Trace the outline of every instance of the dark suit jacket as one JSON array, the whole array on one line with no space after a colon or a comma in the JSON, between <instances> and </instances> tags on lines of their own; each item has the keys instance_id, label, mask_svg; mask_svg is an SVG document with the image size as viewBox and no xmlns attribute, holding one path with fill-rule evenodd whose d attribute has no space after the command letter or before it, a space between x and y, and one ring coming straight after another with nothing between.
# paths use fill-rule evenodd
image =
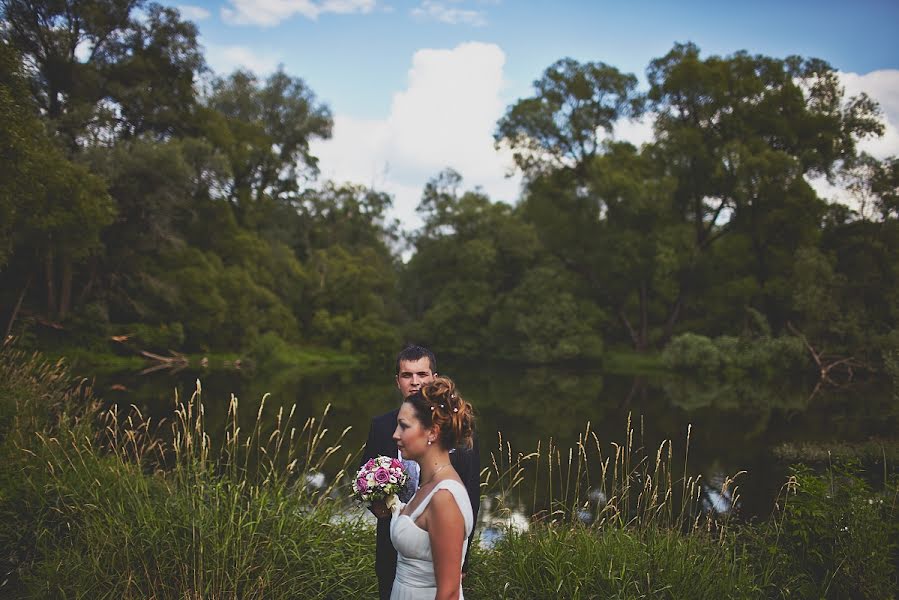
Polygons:
<instances>
[{"instance_id":1,"label":"dark suit jacket","mask_svg":"<svg viewBox=\"0 0 899 600\"><path fill-rule=\"evenodd\" d=\"M367 441L360 466L369 459L380 455L396 457L398 449L392 437L396 427L399 408L372 419ZM466 487L471 502L475 525L477 521L480 501L480 466L478 441L476 436L472 450L460 449L450 453L451 462ZM376 572L379 580L392 582L395 577L397 558L397 553L390 539L389 530L391 518L377 519ZM474 527L468 545L463 570L467 570L471 544L474 534Z\"/></svg>"}]
</instances>

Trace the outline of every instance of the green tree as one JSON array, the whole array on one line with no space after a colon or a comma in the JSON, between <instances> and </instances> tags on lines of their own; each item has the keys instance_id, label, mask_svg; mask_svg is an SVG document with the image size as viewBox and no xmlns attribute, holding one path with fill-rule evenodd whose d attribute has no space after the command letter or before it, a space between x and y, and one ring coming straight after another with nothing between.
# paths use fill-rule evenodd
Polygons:
<instances>
[{"instance_id":1,"label":"green tree","mask_svg":"<svg viewBox=\"0 0 899 600\"><path fill-rule=\"evenodd\" d=\"M60 134L69 148L74 149L92 139L106 141L144 134L167 136L184 129L193 112L195 102L194 81L196 74L205 67L197 41L197 31L193 23L181 21L177 10L141 0L36 0L1 0L0 9L7 24L2 34L6 40L21 51L25 60L34 67L30 72L34 98L53 129Z\"/></svg>"},{"instance_id":2,"label":"green tree","mask_svg":"<svg viewBox=\"0 0 899 600\"><path fill-rule=\"evenodd\" d=\"M672 309L672 315L681 314L701 293L701 287L712 284L700 276L709 269L705 262L717 240L736 231L747 237L754 261L751 272L761 289L786 272L783 264L778 274L773 253L785 256L815 236L809 230L824 211L804 180L805 175L833 175L835 168L855 156L858 139L882 133L876 104L864 95L846 100L835 70L823 60L794 57L778 59L738 52L730 56L702 58L694 44L677 44L666 56L652 61L648 69L650 108L656 112L656 156L676 183L673 201L678 214L693 229L693 258L679 274L680 299ZM772 312L772 298L782 316L784 294L764 291L751 303ZM811 216L795 221L803 213Z\"/></svg>"},{"instance_id":3,"label":"green tree","mask_svg":"<svg viewBox=\"0 0 899 600\"><path fill-rule=\"evenodd\" d=\"M395 239L395 224L387 221L386 213L392 204L389 196L360 186L327 184L316 190L308 190L302 194L297 204L294 252L303 262L308 275L306 293L297 311L305 331L315 343L342 347L345 351L363 352L369 355L390 355L399 342L395 325L399 318L396 260L391 249Z\"/></svg>"},{"instance_id":4,"label":"green tree","mask_svg":"<svg viewBox=\"0 0 899 600\"><path fill-rule=\"evenodd\" d=\"M487 329L497 293L510 290L522 273L522 268L532 259L535 239L528 227L513 217L513 208L501 203L493 203L480 192L460 192L462 178L456 171L445 170L426 184L418 210L423 215L424 225L411 239L415 252L403 271L401 295L410 319L408 333L411 338L428 342L440 352L474 356L482 355L487 347Z\"/></svg>"},{"instance_id":5,"label":"green tree","mask_svg":"<svg viewBox=\"0 0 899 600\"><path fill-rule=\"evenodd\" d=\"M489 331L491 346L496 354L504 358L534 363L544 363L601 358L603 352L602 325L604 314L596 305L578 294L578 287L571 274L554 261L549 260L528 270L523 276L518 286L500 299L490 318Z\"/></svg>"},{"instance_id":6,"label":"green tree","mask_svg":"<svg viewBox=\"0 0 899 600\"><path fill-rule=\"evenodd\" d=\"M102 180L91 174L83 166L69 161L55 145L44 129L26 93L26 86L17 55L10 46L0 41L0 131L0 148L9 177L0 182L0 212L4 217L0 230L0 278L6 293L16 290L16 296L3 294L3 302L9 306L6 328L7 334L36 275L40 274L44 295L43 312L52 319L65 318L71 308L75 268L101 249L100 231L113 220L114 209Z\"/></svg>"},{"instance_id":7,"label":"green tree","mask_svg":"<svg viewBox=\"0 0 899 600\"><path fill-rule=\"evenodd\" d=\"M549 171L570 167L579 173L602 150L603 136L612 134L617 121L621 119L639 117L643 110L644 97L636 91L637 81L635 75L622 73L617 69L602 62L582 63L566 57L548 67L541 78L534 82L536 93L533 97L520 100L510 107L498 123L495 137L498 147L507 146L511 149L517 166L530 178Z\"/></svg>"},{"instance_id":8,"label":"green tree","mask_svg":"<svg viewBox=\"0 0 899 600\"><path fill-rule=\"evenodd\" d=\"M684 226L675 218L671 201L672 182L663 175L652 154L640 151L626 143L612 143L584 169L585 176L580 180L565 170L536 179L530 183L521 207L524 218L535 227L544 246L580 281L579 294L599 306L615 320L606 321L605 330L611 340L645 350L661 338L665 322L679 292L675 275L690 254Z\"/></svg>"},{"instance_id":9,"label":"green tree","mask_svg":"<svg viewBox=\"0 0 899 600\"><path fill-rule=\"evenodd\" d=\"M329 108L317 102L314 94L301 79L290 77L280 68L262 84L249 72L237 71L226 78L217 78L205 103L208 111L203 120L207 133L228 159L231 178L224 195L235 207L240 222L254 227L271 213L273 203L289 203L297 199L300 178L317 175L317 159L310 153L309 144L313 138L330 138L332 123Z\"/></svg>"}]
</instances>

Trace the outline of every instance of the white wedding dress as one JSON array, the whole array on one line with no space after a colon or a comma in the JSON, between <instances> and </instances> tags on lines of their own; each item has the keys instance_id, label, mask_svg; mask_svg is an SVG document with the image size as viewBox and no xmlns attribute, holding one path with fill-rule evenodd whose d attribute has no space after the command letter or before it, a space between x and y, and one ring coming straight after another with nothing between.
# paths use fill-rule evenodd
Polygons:
<instances>
[{"instance_id":1,"label":"white wedding dress","mask_svg":"<svg viewBox=\"0 0 899 600\"><path fill-rule=\"evenodd\" d=\"M390 525L390 538L398 552L397 569L390 600L433 600L436 595L436 584L429 533L416 525L415 521L429 503L434 493L441 489L445 489L451 492L463 516L465 527L465 534L462 543L462 564L464 563L468 538L473 529L473 512L466 488L460 483L451 479L439 481L414 511L409 515L398 514L404 505L397 505L394 509L394 515ZM463 595L460 588L460 600Z\"/></svg>"}]
</instances>

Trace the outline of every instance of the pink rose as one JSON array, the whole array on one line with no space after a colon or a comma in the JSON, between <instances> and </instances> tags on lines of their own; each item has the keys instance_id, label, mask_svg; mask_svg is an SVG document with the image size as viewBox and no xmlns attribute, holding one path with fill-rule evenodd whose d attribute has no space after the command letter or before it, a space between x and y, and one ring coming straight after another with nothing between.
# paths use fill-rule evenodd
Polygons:
<instances>
[{"instance_id":1,"label":"pink rose","mask_svg":"<svg viewBox=\"0 0 899 600\"><path fill-rule=\"evenodd\" d=\"M367 482L365 478L366 477L359 477L356 482L358 491L361 493L363 493L367 490L368 486Z\"/></svg>"},{"instance_id":2,"label":"pink rose","mask_svg":"<svg viewBox=\"0 0 899 600\"><path fill-rule=\"evenodd\" d=\"M374 477L376 482L380 484L386 484L389 480L389 473L386 468L380 467L374 473Z\"/></svg>"}]
</instances>

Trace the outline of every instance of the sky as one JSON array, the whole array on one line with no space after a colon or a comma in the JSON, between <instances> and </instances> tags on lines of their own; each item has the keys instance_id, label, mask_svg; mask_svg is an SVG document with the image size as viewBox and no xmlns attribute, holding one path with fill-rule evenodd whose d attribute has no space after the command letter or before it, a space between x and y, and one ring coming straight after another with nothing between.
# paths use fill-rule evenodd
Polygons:
<instances>
[{"instance_id":1,"label":"sky","mask_svg":"<svg viewBox=\"0 0 899 600\"><path fill-rule=\"evenodd\" d=\"M392 215L408 230L421 224L415 210L426 182L448 166L461 173L465 189L481 188L491 199L514 203L519 196L520 178L513 174L511 158L493 148L496 122L513 102L533 94L532 83L554 62L567 56L583 62L600 61L637 76L645 90L645 69L652 59L665 55L676 42L695 42L704 56L727 55L739 50L776 57L795 55L825 59L840 72L848 96L864 91L880 103L888 129L882 139L864 141L861 148L880 158L899 154L899 1L757 0L753 2L661 1L385 0L189 0L169 3L198 26L208 65L223 76L238 68L251 69L262 79L281 66L288 75L302 78L335 118L332 139L313 142L312 151L320 159L321 179L361 184L393 195ZM639 144L652 138L651 124L646 120L618 123L614 137ZM841 192L821 181L812 183L824 196L840 198Z\"/></svg>"}]
</instances>

